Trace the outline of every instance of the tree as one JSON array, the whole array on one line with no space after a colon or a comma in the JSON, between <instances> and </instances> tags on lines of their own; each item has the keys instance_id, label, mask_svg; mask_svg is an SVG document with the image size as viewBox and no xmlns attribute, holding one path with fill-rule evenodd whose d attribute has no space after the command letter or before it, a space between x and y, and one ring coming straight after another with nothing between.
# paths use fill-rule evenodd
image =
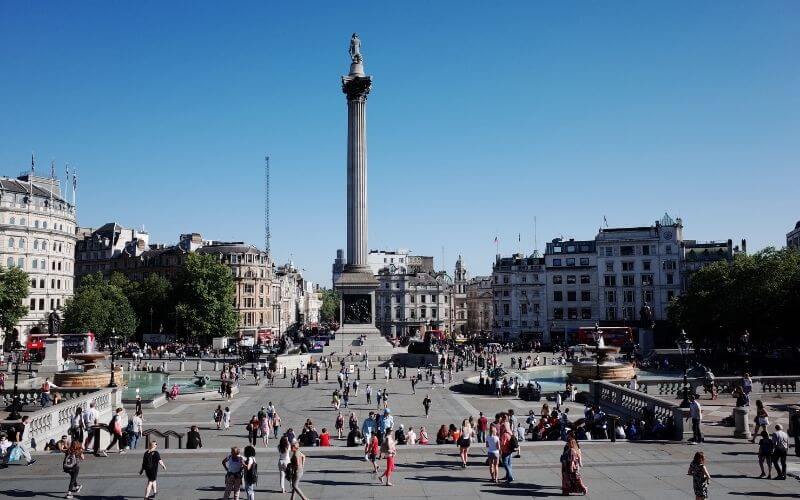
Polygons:
<instances>
[{"instance_id":1,"label":"tree","mask_svg":"<svg viewBox=\"0 0 800 500\"><path fill-rule=\"evenodd\" d=\"M68 300L64 307L64 331L69 332L80 333L91 331L102 341L107 339L113 331L118 335L126 339L135 333L136 327L138 322L134 311L124 291L127 279L122 276L115 276L108 283L104 281L102 274L98 273L84 277L74 297Z\"/></svg>"},{"instance_id":2,"label":"tree","mask_svg":"<svg viewBox=\"0 0 800 500\"><path fill-rule=\"evenodd\" d=\"M737 254L732 263L718 262L703 268L692 275L687 293L674 301L670 308L670 318L678 328L684 328L699 344L717 348L735 344L745 331L750 332L750 342L759 345L798 345L798 337L794 332L794 317L800 306L800 252L792 249L777 250L768 248L752 255Z\"/></svg>"},{"instance_id":3,"label":"tree","mask_svg":"<svg viewBox=\"0 0 800 500\"><path fill-rule=\"evenodd\" d=\"M341 296L337 291L324 289L322 292L322 304L320 308L320 317L321 321L330 323L339 321L339 309L341 300Z\"/></svg>"},{"instance_id":4,"label":"tree","mask_svg":"<svg viewBox=\"0 0 800 500\"><path fill-rule=\"evenodd\" d=\"M212 336L231 336L235 334L238 324L238 316L234 309L235 287L230 268L219 261L216 256L207 254L190 254L179 274L175 290L176 302L176 314L184 332L197 337L204 344L210 343Z\"/></svg>"},{"instance_id":5,"label":"tree","mask_svg":"<svg viewBox=\"0 0 800 500\"><path fill-rule=\"evenodd\" d=\"M27 273L18 268L8 268L0 267L0 329L7 333L12 331L21 319L26 315L28 310L23 302L28 294L28 287L29 279Z\"/></svg>"},{"instance_id":6,"label":"tree","mask_svg":"<svg viewBox=\"0 0 800 500\"><path fill-rule=\"evenodd\" d=\"M129 281L121 275L115 272L110 281L115 283L115 277L119 281L138 318L138 333L157 333L163 327L169 331L174 329L174 296L173 287L169 280L155 273L151 273L142 282Z\"/></svg>"}]
</instances>

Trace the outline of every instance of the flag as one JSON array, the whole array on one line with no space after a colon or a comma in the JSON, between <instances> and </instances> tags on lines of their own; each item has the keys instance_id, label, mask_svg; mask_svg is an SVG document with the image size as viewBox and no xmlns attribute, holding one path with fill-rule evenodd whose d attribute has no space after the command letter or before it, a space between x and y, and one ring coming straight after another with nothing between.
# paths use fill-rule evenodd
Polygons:
<instances>
[{"instance_id":1,"label":"flag","mask_svg":"<svg viewBox=\"0 0 800 500\"><path fill-rule=\"evenodd\" d=\"M608 226L607 220L605 215L603 216L604 224L607 228Z\"/></svg>"},{"instance_id":2,"label":"flag","mask_svg":"<svg viewBox=\"0 0 800 500\"><path fill-rule=\"evenodd\" d=\"M518 233L518 241L521 242L521 233Z\"/></svg>"},{"instance_id":3,"label":"flag","mask_svg":"<svg viewBox=\"0 0 800 500\"><path fill-rule=\"evenodd\" d=\"M32 151L31 160L31 172L32 174L35 173L35 156L33 152Z\"/></svg>"}]
</instances>

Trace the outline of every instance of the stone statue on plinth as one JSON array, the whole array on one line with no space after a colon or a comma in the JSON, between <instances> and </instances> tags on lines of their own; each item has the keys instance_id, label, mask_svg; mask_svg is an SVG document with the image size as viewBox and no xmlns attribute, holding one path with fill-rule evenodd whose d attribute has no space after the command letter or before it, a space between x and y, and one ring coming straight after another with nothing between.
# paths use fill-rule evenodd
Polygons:
<instances>
[{"instance_id":1,"label":"stone statue on plinth","mask_svg":"<svg viewBox=\"0 0 800 500\"><path fill-rule=\"evenodd\" d=\"M362 63L363 59L360 52L360 47L361 43L357 33L353 33L351 39L349 50L350 55L353 63L359 64Z\"/></svg>"},{"instance_id":2,"label":"stone statue on plinth","mask_svg":"<svg viewBox=\"0 0 800 500\"><path fill-rule=\"evenodd\" d=\"M52 311L48 317L48 332L51 337L60 335L61 323L60 317L56 311Z\"/></svg>"}]
</instances>

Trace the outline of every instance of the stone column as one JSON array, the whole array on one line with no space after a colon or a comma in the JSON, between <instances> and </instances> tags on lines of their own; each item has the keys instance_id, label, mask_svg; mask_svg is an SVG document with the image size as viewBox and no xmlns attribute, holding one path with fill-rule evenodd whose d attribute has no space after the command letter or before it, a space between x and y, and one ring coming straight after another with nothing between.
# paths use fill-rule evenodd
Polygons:
<instances>
[{"instance_id":1,"label":"stone column","mask_svg":"<svg viewBox=\"0 0 800 500\"><path fill-rule=\"evenodd\" d=\"M347 97L348 109L347 170L347 266L353 270L369 271L367 264L367 242L368 230L367 207L367 154L366 131L366 100L371 88L371 77L364 75L360 68L351 68L351 73L347 76L342 77L342 88Z\"/></svg>"}]
</instances>

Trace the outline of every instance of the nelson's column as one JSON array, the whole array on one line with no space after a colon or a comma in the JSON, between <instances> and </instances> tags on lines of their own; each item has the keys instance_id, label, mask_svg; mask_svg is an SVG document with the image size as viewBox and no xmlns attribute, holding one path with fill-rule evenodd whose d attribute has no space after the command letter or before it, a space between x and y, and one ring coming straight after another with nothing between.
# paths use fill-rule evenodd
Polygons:
<instances>
[{"instance_id":1,"label":"nelson's column","mask_svg":"<svg viewBox=\"0 0 800 500\"><path fill-rule=\"evenodd\" d=\"M348 118L347 151L347 264L334 286L341 293L342 299L340 306L341 328L337 334L343 339L336 339L332 344L347 351L356 346L359 351L366 349L370 354L391 354L391 346L381 335L375 324L375 294L378 284L367 261L367 238L368 234L367 209L367 153L366 130L366 101L371 88L372 77L364 74L363 60L360 50L360 41L357 34L352 34L349 52L352 60L348 76L342 76L342 89L347 98ZM361 346L362 334L364 342Z\"/></svg>"}]
</instances>

